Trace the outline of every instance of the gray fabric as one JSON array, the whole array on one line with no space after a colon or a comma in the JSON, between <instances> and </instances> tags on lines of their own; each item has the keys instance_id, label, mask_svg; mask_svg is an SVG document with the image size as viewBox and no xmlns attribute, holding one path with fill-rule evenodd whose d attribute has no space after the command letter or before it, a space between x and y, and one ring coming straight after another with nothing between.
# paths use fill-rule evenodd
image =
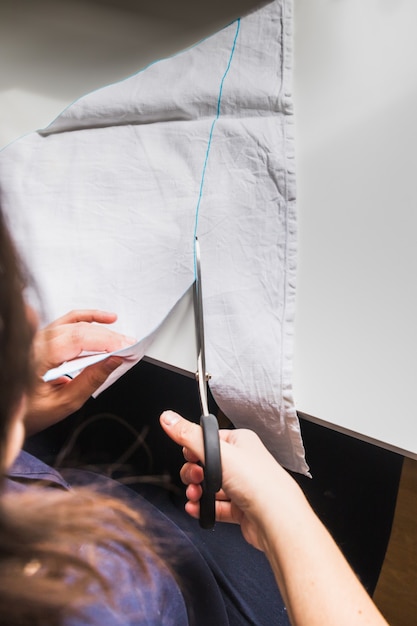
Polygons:
<instances>
[{"instance_id":1,"label":"gray fabric","mask_svg":"<svg viewBox=\"0 0 417 626\"><path fill-rule=\"evenodd\" d=\"M97 307L118 312L120 330L140 340L131 363L142 357L156 329L194 281L194 236L197 232L201 248L208 371L212 374L210 386L217 403L236 426L255 428L274 455L288 468L306 473L303 447L292 395L292 343L295 301L296 229L292 93L292 0L275 0L184 52L152 64L134 76L94 92L72 104L45 131L30 134L6 148L0 156L0 180L3 206L10 218L14 234L38 280L48 321L74 308Z\"/></svg>"}]
</instances>

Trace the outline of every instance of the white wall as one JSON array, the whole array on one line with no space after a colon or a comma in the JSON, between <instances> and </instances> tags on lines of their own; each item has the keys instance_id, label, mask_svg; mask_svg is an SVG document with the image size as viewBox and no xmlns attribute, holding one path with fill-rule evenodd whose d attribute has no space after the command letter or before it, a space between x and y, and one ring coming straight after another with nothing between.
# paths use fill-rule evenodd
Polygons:
<instances>
[{"instance_id":1,"label":"white wall","mask_svg":"<svg viewBox=\"0 0 417 626\"><path fill-rule=\"evenodd\" d=\"M295 365L295 395L297 408L339 428L353 431L417 455L417 330L417 295L416 280L417 258L417 39L416 35L417 7L415 0L295 0L295 99L298 176L298 202L300 233Z\"/></svg>"}]
</instances>

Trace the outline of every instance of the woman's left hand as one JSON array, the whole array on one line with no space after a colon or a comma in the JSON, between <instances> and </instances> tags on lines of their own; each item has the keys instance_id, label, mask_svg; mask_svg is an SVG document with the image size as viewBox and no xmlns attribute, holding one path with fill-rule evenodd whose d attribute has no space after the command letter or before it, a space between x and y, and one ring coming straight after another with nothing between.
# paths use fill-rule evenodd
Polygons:
<instances>
[{"instance_id":1,"label":"woman's left hand","mask_svg":"<svg viewBox=\"0 0 417 626\"><path fill-rule=\"evenodd\" d=\"M84 351L112 352L132 345L136 340L111 330L104 325L113 323L117 318L117 314L96 310L73 310L37 332L34 339L34 356L36 375L35 385L28 399L28 409L26 415L26 427L28 434L33 434L61 420L80 408L86 401L105 381L112 372L123 363L123 358L114 356L86 368L73 379L63 376L51 382L44 382L43 375L50 369L77 357Z\"/></svg>"}]
</instances>

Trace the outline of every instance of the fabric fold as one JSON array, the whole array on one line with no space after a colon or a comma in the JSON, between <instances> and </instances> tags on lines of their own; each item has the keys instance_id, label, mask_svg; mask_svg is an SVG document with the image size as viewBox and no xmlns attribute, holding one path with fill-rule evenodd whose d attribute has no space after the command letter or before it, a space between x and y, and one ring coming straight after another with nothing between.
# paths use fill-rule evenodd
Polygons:
<instances>
[{"instance_id":1,"label":"fabric fold","mask_svg":"<svg viewBox=\"0 0 417 626\"><path fill-rule=\"evenodd\" d=\"M275 0L177 55L154 63L130 78L98 90L76 101L44 130L24 137L6 148L0 155L0 180L2 205L8 214L15 238L38 282L47 322L73 308L100 308L118 311L120 329L142 341L153 334L194 280L194 236L198 235L201 249L207 358L211 390L219 406L235 425L254 428L278 460L291 470L307 473L301 436L292 393L292 340L295 304L296 230L293 113L291 87L292 65L292 0Z\"/></svg>"}]
</instances>

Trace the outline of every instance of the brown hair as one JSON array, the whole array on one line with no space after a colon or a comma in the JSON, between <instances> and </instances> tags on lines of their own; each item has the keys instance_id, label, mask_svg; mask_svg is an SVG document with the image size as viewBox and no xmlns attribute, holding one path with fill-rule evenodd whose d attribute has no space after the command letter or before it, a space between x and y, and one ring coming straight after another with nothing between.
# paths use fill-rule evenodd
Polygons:
<instances>
[{"instance_id":1,"label":"brown hair","mask_svg":"<svg viewBox=\"0 0 417 626\"><path fill-rule=\"evenodd\" d=\"M67 491L34 487L21 493L2 493L0 500L0 625L15 626L59 626L67 616L81 612L85 606L94 602L105 594L111 599L112 582L105 577L106 568L99 565L103 549L125 555L127 568L133 564L146 575L146 553L152 552L154 560L158 558L145 536L143 518L122 502L87 490ZM4 459L11 419L22 396L28 389L32 381L31 348L33 331L28 320L23 295L25 274L0 210L0 477L4 476ZM83 552L78 549L83 544Z\"/></svg>"},{"instance_id":2,"label":"brown hair","mask_svg":"<svg viewBox=\"0 0 417 626\"><path fill-rule=\"evenodd\" d=\"M23 291L26 281L25 273L5 225L4 218L0 211L0 466L2 470L5 457L5 449L11 417L23 395L30 385L32 378L32 368L30 362L30 355L33 333L29 323L23 298Z\"/></svg>"},{"instance_id":3,"label":"brown hair","mask_svg":"<svg viewBox=\"0 0 417 626\"><path fill-rule=\"evenodd\" d=\"M71 491L33 487L21 493L7 493L2 495L0 509L0 624L6 626L59 626L70 616L80 617L90 604L106 602L117 609L116 600L113 596L114 582L107 575L109 558L119 557L123 558L123 567L139 569L145 581L149 578L144 555L151 552L154 560L158 560L143 531L143 518L121 501L95 493L90 488Z\"/></svg>"}]
</instances>

